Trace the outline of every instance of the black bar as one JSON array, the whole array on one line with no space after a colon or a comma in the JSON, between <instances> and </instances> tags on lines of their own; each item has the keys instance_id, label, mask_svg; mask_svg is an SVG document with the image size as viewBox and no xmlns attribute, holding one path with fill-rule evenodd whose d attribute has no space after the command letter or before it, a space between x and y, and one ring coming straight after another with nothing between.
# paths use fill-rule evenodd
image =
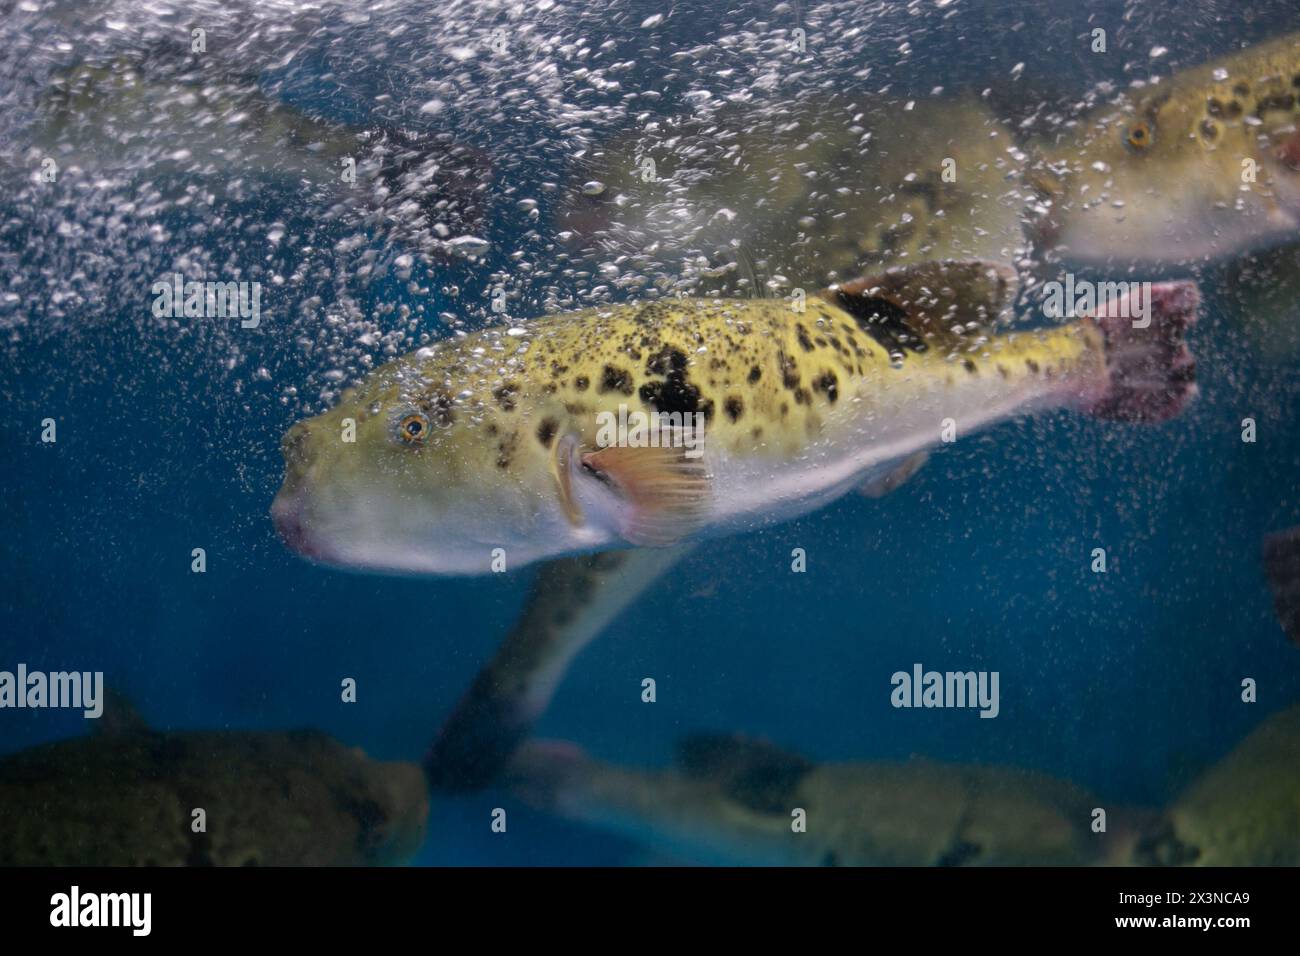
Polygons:
<instances>
[{"instance_id":1,"label":"black bar","mask_svg":"<svg viewBox=\"0 0 1300 956\"><path fill-rule=\"evenodd\" d=\"M921 933L924 939L1017 940L1123 938L1182 941L1195 935L1229 943L1259 929L1275 934L1294 926L1295 869L988 869L618 869L387 869L335 870L249 869L129 870L73 869L0 870L0 921L7 943L33 936L133 940L131 927L52 927L53 897L77 886L83 905L87 893L149 893L150 938L206 945L290 937L298 944L334 944L351 937L371 941L410 930L435 947L468 933L482 942L486 932L496 946L513 934L535 947L559 933L571 939L594 933L598 924L624 926L631 939L642 933L704 925L725 928L733 939L789 925L820 937L840 923L859 940ZM1239 926L1162 925L1164 920L1247 920ZM1117 920L1150 918L1155 926L1118 925Z\"/></svg>"}]
</instances>

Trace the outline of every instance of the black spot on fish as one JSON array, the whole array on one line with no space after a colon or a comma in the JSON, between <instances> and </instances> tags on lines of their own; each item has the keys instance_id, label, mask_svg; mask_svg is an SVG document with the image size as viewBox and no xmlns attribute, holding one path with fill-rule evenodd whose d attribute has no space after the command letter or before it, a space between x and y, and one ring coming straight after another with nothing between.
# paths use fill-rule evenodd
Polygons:
<instances>
[{"instance_id":1,"label":"black spot on fish","mask_svg":"<svg viewBox=\"0 0 1300 956\"><path fill-rule=\"evenodd\" d=\"M798 388L801 380L797 365L793 359L785 354L784 351L778 351L778 361L782 376L782 382L785 388L792 390Z\"/></svg>"},{"instance_id":2,"label":"black spot on fish","mask_svg":"<svg viewBox=\"0 0 1300 956\"><path fill-rule=\"evenodd\" d=\"M814 345L802 324L797 324L796 327L797 338L800 345L804 351L809 352L814 351Z\"/></svg>"},{"instance_id":3,"label":"black spot on fish","mask_svg":"<svg viewBox=\"0 0 1300 956\"><path fill-rule=\"evenodd\" d=\"M1135 846L1133 857L1135 863L1142 866L1186 866L1196 861L1201 855L1200 848L1181 840L1173 828L1172 824L1164 823L1160 828L1144 835Z\"/></svg>"},{"instance_id":4,"label":"black spot on fish","mask_svg":"<svg viewBox=\"0 0 1300 956\"><path fill-rule=\"evenodd\" d=\"M1250 86L1244 82L1238 82L1231 88L1235 96L1244 98L1250 95Z\"/></svg>"},{"instance_id":5,"label":"black spot on fish","mask_svg":"<svg viewBox=\"0 0 1300 956\"><path fill-rule=\"evenodd\" d=\"M1256 115L1261 116L1269 110L1289 111L1294 107L1296 100L1294 95L1290 93L1275 93L1261 98L1256 104Z\"/></svg>"},{"instance_id":6,"label":"black spot on fish","mask_svg":"<svg viewBox=\"0 0 1300 956\"><path fill-rule=\"evenodd\" d=\"M454 400L450 394L441 388L431 387L420 396L416 403L420 409L433 424L443 428L449 427L455 420L453 409Z\"/></svg>"},{"instance_id":7,"label":"black spot on fish","mask_svg":"<svg viewBox=\"0 0 1300 956\"><path fill-rule=\"evenodd\" d=\"M831 403L835 403L838 397L838 380L835 374L831 371L826 371L820 376L813 380L811 384L814 391L823 392Z\"/></svg>"},{"instance_id":8,"label":"black spot on fish","mask_svg":"<svg viewBox=\"0 0 1300 956\"><path fill-rule=\"evenodd\" d=\"M663 381L654 381L643 384L639 390L640 398L657 411L669 413L701 413L708 419L712 416L713 403L703 398L699 388L688 380L686 355L679 350L666 346L647 363L647 374L666 376Z\"/></svg>"},{"instance_id":9,"label":"black spot on fish","mask_svg":"<svg viewBox=\"0 0 1300 956\"><path fill-rule=\"evenodd\" d=\"M1200 133L1205 140L1211 142L1215 141L1218 137L1218 127L1211 119L1204 119L1200 125Z\"/></svg>"},{"instance_id":10,"label":"black spot on fish","mask_svg":"<svg viewBox=\"0 0 1300 956\"><path fill-rule=\"evenodd\" d=\"M631 374L626 370L606 365L603 370L601 383L597 391L604 393L615 391L625 395L633 395L634 387Z\"/></svg>"},{"instance_id":11,"label":"black spot on fish","mask_svg":"<svg viewBox=\"0 0 1300 956\"><path fill-rule=\"evenodd\" d=\"M749 383L757 383L761 378L762 372L760 367L756 365L752 366L748 375L748 379Z\"/></svg>"},{"instance_id":12,"label":"black spot on fish","mask_svg":"<svg viewBox=\"0 0 1300 956\"><path fill-rule=\"evenodd\" d=\"M1038 374L1040 371L1040 366L1034 359L1026 359L1025 362L1026 366L1031 373Z\"/></svg>"},{"instance_id":13,"label":"black spot on fish","mask_svg":"<svg viewBox=\"0 0 1300 956\"><path fill-rule=\"evenodd\" d=\"M837 303L854 317L860 328L874 339L891 354L901 353L905 348L917 353L927 351L927 345L907 323L908 316L905 309L886 298L861 295L851 295L837 291Z\"/></svg>"},{"instance_id":14,"label":"black spot on fish","mask_svg":"<svg viewBox=\"0 0 1300 956\"><path fill-rule=\"evenodd\" d=\"M936 865L942 867L954 867L966 865L980 856L984 850L981 845L965 841L957 841L954 845L947 849L941 857L936 861Z\"/></svg>"},{"instance_id":15,"label":"black spot on fish","mask_svg":"<svg viewBox=\"0 0 1300 956\"><path fill-rule=\"evenodd\" d=\"M574 387L577 391L582 392L586 390L589 387L590 383L589 379L585 376L577 376L574 381Z\"/></svg>"},{"instance_id":16,"label":"black spot on fish","mask_svg":"<svg viewBox=\"0 0 1300 956\"><path fill-rule=\"evenodd\" d=\"M796 403L800 405L807 404L811 404L811 395L806 389L799 387L794 390L794 396Z\"/></svg>"},{"instance_id":17,"label":"black spot on fish","mask_svg":"<svg viewBox=\"0 0 1300 956\"><path fill-rule=\"evenodd\" d=\"M724 402L724 409L731 421L736 423L743 414L743 402L739 397L733 396L728 396Z\"/></svg>"},{"instance_id":18,"label":"black spot on fish","mask_svg":"<svg viewBox=\"0 0 1300 956\"><path fill-rule=\"evenodd\" d=\"M999 374L1003 379L1009 378L1010 374L1009 370L1003 365L1000 362L996 367Z\"/></svg>"},{"instance_id":19,"label":"black spot on fish","mask_svg":"<svg viewBox=\"0 0 1300 956\"><path fill-rule=\"evenodd\" d=\"M492 394L503 411L509 412L514 410L516 406L515 399L518 393L518 386L514 383L507 383L494 390Z\"/></svg>"},{"instance_id":20,"label":"black spot on fish","mask_svg":"<svg viewBox=\"0 0 1300 956\"><path fill-rule=\"evenodd\" d=\"M539 425L537 431L537 438L540 444L544 447L549 447L558 429L558 424L554 419L546 418Z\"/></svg>"},{"instance_id":21,"label":"black spot on fish","mask_svg":"<svg viewBox=\"0 0 1300 956\"><path fill-rule=\"evenodd\" d=\"M969 374L977 374L978 370L976 364L973 360L967 358L963 360L963 366Z\"/></svg>"},{"instance_id":22,"label":"black spot on fish","mask_svg":"<svg viewBox=\"0 0 1300 956\"><path fill-rule=\"evenodd\" d=\"M1243 114L1244 110L1241 103L1234 99L1227 104L1226 111L1226 115L1230 118L1234 119L1238 118Z\"/></svg>"},{"instance_id":23,"label":"black spot on fish","mask_svg":"<svg viewBox=\"0 0 1300 956\"><path fill-rule=\"evenodd\" d=\"M650 358L646 367L646 375L669 376L675 374L684 374L687 363L687 358L684 352L666 345Z\"/></svg>"},{"instance_id":24,"label":"black spot on fish","mask_svg":"<svg viewBox=\"0 0 1300 956\"><path fill-rule=\"evenodd\" d=\"M1300 73L1298 73L1293 76L1292 81L1292 85L1298 89L1300 89Z\"/></svg>"},{"instance_id":25,"label":"black spot on fish","mask_svg":"<svg viewBox=\"0 0 1300 956\"><path fill-rule=\"evenodd\" d=\"M505 437L498 445L498 449L499 453L496 462L497 467L503 470L508 469L511 463L514 452L518 444L519 436L518 432L512 432L509 436Z\"/></svg>"},{"instance_id":26,"label":"black spot on fish","mask_svg":"<svg viewBox=\"0 0 1300 956\"><path fill-rule=\"evenodd\" d=\"M911 182L902 183L899 191L921 197L930 211L932 212L938 207L939 199L938 187L932 179L916 179Z\"/></svg>"},{"instance_id":27,"label":"black spot on fish","mask_svg":"<svg viewBox=\"0 0 1300 956\"><path fill-rule=\"evenodd\" d=\"M1207 102L1207 114L1211 117L1221 117L1225 115L1225 108L1223 102L1216 97L1210 97Z\"/></svg>"},{"instance_id":28,"label":"black spot on fish","mask_svg":"<svg viewBox=\"0 0 1300 956\"><path fill-rule=\"evenodd\" d=\"M388 822L388 815L379 803L369 798L349 796L340 796L339 802L350 814L358 825L357 848L362 854L372 852L383 845L384 835Z\"/></svg>"}]
</instances>

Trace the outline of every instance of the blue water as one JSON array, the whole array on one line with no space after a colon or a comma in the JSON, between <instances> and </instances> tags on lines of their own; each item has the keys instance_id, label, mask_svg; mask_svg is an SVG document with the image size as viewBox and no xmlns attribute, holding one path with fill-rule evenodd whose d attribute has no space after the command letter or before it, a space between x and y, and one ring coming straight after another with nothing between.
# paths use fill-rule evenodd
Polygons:
<instances>
[{"instance_id":1,"label":"blue water","mask_svg":"<svg viewBox=\"0 0 1300 956\"><path fill-rule=\"evenodd\" d=\"M1300 659L1277 625L1258 557L1263 533L1299 523L1300 368L1264 364L1252 355L1206 284L1206 313L1192 337L1202 396L1182 418L1154 428L1115 426L1062 414L1007 424L944 449L905 487L879 502L852 496L788 526L708 544L644 597L577 661L538 730L628 766L668 764L680 735L706 729L762 735L816 759L932 758L1035 767L1075 781L1115 802L1160 805L1270 713L1300 699ZM132 320L140 302L95 302L105 318L45 335L14 336L0 363L0 502L0 666L102 671L158 728L318 728L381 758L418 759L466 685L503 636L522 601L531 572L446 581L356 575L314 567L285 551L266 513L281 476L277 442L297 413L274 399L277 389L236 388L204 335L163 342ZM435 802L422 864L633 863L646 860L643 848L526 810L498 792ZM972 711L896 710L889 705L890 675L917 662L933 669L1001 672L1001 716L981 721ZM932 14L931 70L1002 76L1021 59L1045 69L1053 54L1017 31L961 30ZM1156 8L1138 4L1131 45L1182 39L1187 61L1288 28L1278 17L1236 15L1212 35L1162 36ZM0 716L0 752L85 732L81 717L50 711L9 711ZM513 181L493 184L499 209L510 207L509 190L564 176L543 147L520 158ZM276 387L310 370L271 330L257 349L276 358ZM1064 4L1048 6L1062 38L1087 32L1083 15ZM709 34L710 6L697 4L695 25L666 34L665 47ZM1020 19L991 4L961 19L984 30ZM404 284L387 280L365 290L370 299L401 300ZM513 808L508 835L490 833L489 812L498 805ZM519 223L504 211L491 238L506 250ZM1247 676L1259 682L1259 703L1242 703L1239 685ZM41 444L42 418L58 420L58 443ZM207 549L207 573L191 574L191 548ZM790 573L790 550L806 549L808 573ZM339 701L342 678L358 680L358 702ZM642 678L657 679L658 702L641 703ZM1090 572L1094 547L1107 549L1108 572ZM1241 420L1257 419L1259 441L1241 441ZM1106 71L1080 64L1079 89ZM299 96L335 99L297 78ZM466 131L491 150L491 128ZM507 145L529 137L517 127L501 137ZM1198 24L1229 8L1204 6ZM55 237L30 234L33 251ZM1071 87L1074 74L1049 79Z\"/></svg>"}]
</instances>

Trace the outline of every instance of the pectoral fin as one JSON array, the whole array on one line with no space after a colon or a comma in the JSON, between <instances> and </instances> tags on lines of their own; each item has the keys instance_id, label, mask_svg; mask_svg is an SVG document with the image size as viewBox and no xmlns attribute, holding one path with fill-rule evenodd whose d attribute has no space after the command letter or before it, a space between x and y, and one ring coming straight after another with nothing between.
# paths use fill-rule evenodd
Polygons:
<instances>
[{"instance_id":1,"label":"pectoral fin","mask_svg":"<svg viewBox=\"0 0 1300 956\"><path fill-rule=\"evenodd\" d=\"M685 447L609 447L583 453L580 460L584 469L598 480L610 486L627 503L619 524L619 533L632 544L648 547L664 547L677 543L702 527L708 518L711 477L702 459L689 457Z\"/></svg>"},{"instance_id":2,"label":"pectoral fin","mask_svg":"<svg viewBox=\"0 0 1300 956\"><path fill-rule=\"evenodd\" d=\"M574 435L564 435L555 442L551 452L551 470L562 509L569 522L576 527L584 522L584 517L573 493L572 481L574 461L577 454L578 442Z\"/></svg>"},{"instance_id":3,"label":"pectoral fin","mask_svg":"<svg viewBox=\"0 0 1300 956\"><path fill-rule=\"evenodd\" d=\"M893 468L883 474L875 475L858 487L858 493L868 498L882 498L905 483L928 461L929 451L921 451L910 456Z\"/></svg>"},{"instance_id":4,"label":"pectoral fin","mask_svg":"<svg viewBox=\"0 0 1300 956\"><path fill-rule=\"evenodd\" d=\"M102 715L95 723L97 733L109 736L148 733L150 729L147 723L129 699L114 688L105 688Z\"/></svg>"}]
</instances>

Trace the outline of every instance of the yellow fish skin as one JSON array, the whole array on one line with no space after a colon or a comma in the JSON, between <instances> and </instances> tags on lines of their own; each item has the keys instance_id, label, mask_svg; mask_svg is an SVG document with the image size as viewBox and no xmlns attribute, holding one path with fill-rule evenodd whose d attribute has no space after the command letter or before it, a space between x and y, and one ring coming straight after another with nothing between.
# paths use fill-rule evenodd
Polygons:
<instances>
[{"instance_id":1,"label":"yellow fish skin","mask_svg":"<svg viewBox=\"0 0 1300 956\"><path fill-rule=\"evenodd\" d=\"M1300 33L1292 33L1122 94L1057 134L1030 147L1039 160L1026 173L1043 195L1044 214L1033 230L1035 245L1072 262L1192 263L1226 257L1300 235Z\"/></svg>"},{"instance_id":2,"label":"yellow fish skin","mask_svg":"<svg viewBox=\"0 0 1300 956\"><path fill-rule=\"evenodd\" d=\"M328 412L294 426L285 437L286 478L271 510L277 527L291 548L327 564L380 571L437 574L479 574L563 555L632 545L661 546L758 527L809 512L940 441L947 430L960 437L1012 416L1070 406L1107 418L1150 422L1172 416L1194 392L1193 364L1181 334L1194 319L1199 297L1190 282L1153 286L1148 326L1138 330L1128 317L1085 318L1053 329L995 334L989 329L1015 291L1011 270L984 262L947 262L889 271L810 298L800 313L791 301L690 299L628 304L541 319L510 330L492 329L425 348L375 371ZM611 444L606 428L610 419L663 413L678 425L654 448L631 430ZM691 422L704 425L703 441L690 447Z\"/></svg>"}]
</instances>

